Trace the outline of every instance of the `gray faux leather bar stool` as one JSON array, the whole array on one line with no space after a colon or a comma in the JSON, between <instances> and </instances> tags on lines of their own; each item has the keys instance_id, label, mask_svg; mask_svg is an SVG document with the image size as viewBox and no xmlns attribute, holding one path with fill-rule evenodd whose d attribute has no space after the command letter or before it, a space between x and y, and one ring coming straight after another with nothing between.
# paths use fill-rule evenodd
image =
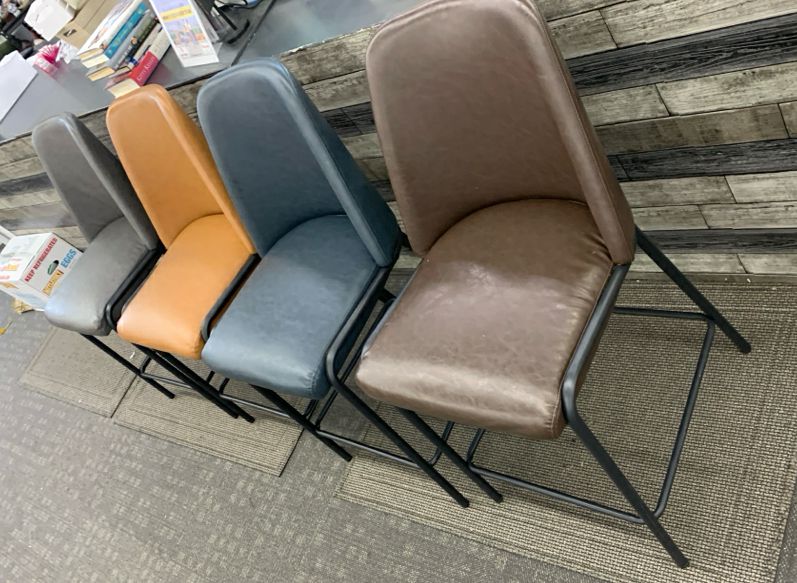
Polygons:
<instances>
[{"instance_id":1,"label":"gray faux leather bar stool","mask_svg":"<svg viewBox=\"0 0 797 583\"><path fill-rule=\"evenodd\" d=\"M356 379L363 391L374 398L443 419L479 427L467 456L470 468L478 473L632 522L645 523L680 567L688 561L658 520L667 500L716 325L745 353L751 346L634 224L633 217L539 10L530 0L434 0L390 21L376 33L367 51L366 66L374 114L390 178L411 245L424 260L365 351ZM657 507L649 508L578 413L575 398L611 312L702 321L707 325L698 364ZM486 429L540 440L557 438L568 423L633 508L633 513L592 502L475 465L472 457ZM687 312L615 307L617 295L635 252L635 241L692 300L701 311Z\"/></svg>"},{"instance_id":2,"label":"gray faux leather bar stool","mask_svg":"<svg viewBox=\"0 0 797 583\"><path fill-rule=\"evenodd\" d=\"M79 333L115 360L139 376L140 370L96 337L105 337L114 329L124 302L146 276L160 255L160 243L118 160L83 123L71 114L65 113L45 121L33 129L32 142L46 172L66 207L71 211L82 233L89 243L82 256L55 290L45 306L45 316L52 325ZM154 380L141 377L149 384L171 399L174 395Z\"/></svg>"},{"instance_id":3,"label":"gray faux leather bar stool","mask_svg":"<svg viewBox=\"0 0 797 583\"><path fill-rule=\"evenodd\" d=\"M214 77L203 86L197 101L199 119L232 202L262 259L211 331L201 357L214 370L230 378L246 381L298 423L329 443L343 443L409 462L422 469L464 507L468 501L426 460L344 383L356 358L341 370L378 299L390 299L383 286L400 248L401 234L393 214L359 169L350 154L289 72L276 60L266 59L241 65ZM320 424L333 399L328 400L317 419L310 421L311 412L300 413L276 393L302 397L314 403L326 397L333 387L402 451L404 458L321 429ZM465 470L467 464L438 438L445 454L454 455ZM499 497L478 475L475 479ZM236 95L232 108L229 95Z\"/></svg>"}]
</instances>

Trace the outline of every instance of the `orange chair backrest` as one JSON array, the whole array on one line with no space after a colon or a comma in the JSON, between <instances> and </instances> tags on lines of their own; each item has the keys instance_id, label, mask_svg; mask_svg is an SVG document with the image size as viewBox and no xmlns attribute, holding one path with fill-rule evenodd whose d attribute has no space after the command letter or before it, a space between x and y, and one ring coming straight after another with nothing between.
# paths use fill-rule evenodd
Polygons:
<instances>
[{"instance_id":1,"label":"orange chair backrest","mask_svg":"<svg viewBox=\"0 0 797 583\"><path fill-rule=\"evenodd\" d=\"M195 220L205 216L224 213L248 249L254 252L254 248L228 196L203 135L197 126L185 113L162 86L148 85L115 101L108 109L106 122L114 146L132 184L162 242L168 248L183 229Z\"/></svg>"}]
</instances>

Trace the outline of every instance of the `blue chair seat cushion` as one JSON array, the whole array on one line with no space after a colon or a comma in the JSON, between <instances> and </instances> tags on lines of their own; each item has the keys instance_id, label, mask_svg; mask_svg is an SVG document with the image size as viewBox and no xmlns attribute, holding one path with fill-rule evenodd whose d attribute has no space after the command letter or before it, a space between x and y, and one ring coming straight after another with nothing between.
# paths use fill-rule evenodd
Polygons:
<instances>
[{"instance_id":1,"label":"blue chair seat cushion","mask_svg":"<svg viewBox=\"0 0 797 583\"><path fill-rule=\"evenodd\" d=\"M211 368L225 376L293 395L315 399L323 398L329 388L325 367L326 352L377 272L377 266L347 217L343 215L329 215L304 222L279 239L262 259L213 329L202 353L202 358Z\"/></svg>"},{"instance_id":2,"label":"blue chair seat cushion","mask_svg":"<svg viewBox=\"0 0 797 583\"><path fill-rule=\"evenodd\" d=\"M122 217L112 221L99 232L65 278L56 288L45 307L45 315L48 321L55 326L88 335L103 336L110 334L111 328L105 317L106 306L132 273L145 259L149 250L126 219Z\"/></svg>"}]
</instances>

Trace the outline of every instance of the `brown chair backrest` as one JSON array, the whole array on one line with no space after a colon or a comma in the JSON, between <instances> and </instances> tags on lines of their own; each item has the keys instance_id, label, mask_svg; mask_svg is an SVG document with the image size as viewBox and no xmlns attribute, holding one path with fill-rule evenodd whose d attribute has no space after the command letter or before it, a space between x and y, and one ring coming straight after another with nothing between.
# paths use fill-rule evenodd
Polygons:
<instances>
[{"instance_id":1,"label":"brown chair backrest","mask_svg":"<svg viewBox=\"0 0 797 583\"><path fill-rule=\"evenodd\" d=\"M223 213L241 239L245 246L254 252L254 248L228 196L203 135L197 126L185 113L162 86L148 85L115 101L108 109L106 121L111 138L130 181L164 245L168 248L183 229L201 217Z\"/></svg>"},{"instance_id":2,"label":"brown chair backrest","mask_svg":"<svg viewBox=\"0 0 797 583\"><path fill-rule=\"evenodd\" d=\"M572 81L539 10L530 0L434 0L389 21L377 32L368 49L366 63L374 115L395 196L413 249L422 256L447 229L469 214L497 203L533 198L558 198L586 202L615 264L630 263L634 253L634 227L632 215L573 86Z\"/></svg>"}]
</instances>

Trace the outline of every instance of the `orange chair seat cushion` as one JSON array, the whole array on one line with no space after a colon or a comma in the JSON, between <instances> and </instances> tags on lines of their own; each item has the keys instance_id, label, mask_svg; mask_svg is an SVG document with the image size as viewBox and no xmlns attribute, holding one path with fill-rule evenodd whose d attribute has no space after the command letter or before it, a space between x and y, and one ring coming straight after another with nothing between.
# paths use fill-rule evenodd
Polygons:
<instances>
[{"instance_id":1,"label":"orange chair seat cushion","mask_svg":"<svg viewBox=\"0 0 797 583\"><path fill-rule=\"evenodd\" d=\"M214 214L197 219L182 230L123 312L117 327L118 335L127 341L188 358L198 359L204 344L201 334L202 322L245 263L250 253L224 214Z\"/></svg>"}]
</instances>

